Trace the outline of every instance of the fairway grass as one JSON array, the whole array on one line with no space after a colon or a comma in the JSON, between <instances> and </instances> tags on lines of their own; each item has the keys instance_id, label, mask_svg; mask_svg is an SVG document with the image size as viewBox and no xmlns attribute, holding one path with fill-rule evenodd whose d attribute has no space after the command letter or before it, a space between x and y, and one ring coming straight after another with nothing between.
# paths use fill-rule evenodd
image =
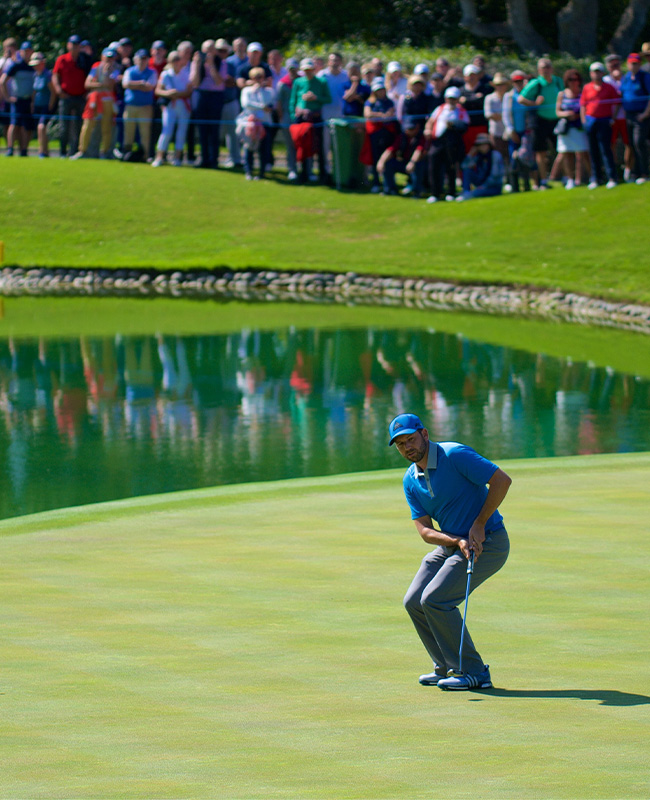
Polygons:
<instances>
[{"instance_id":1,"label":"fairway grass","mask_svg":"<svg viewBox=\"0 0 650 800\"><path fill-rule=\"evenodd\" d=\"M650 724L648 586L650 555L647 520L649 454L512 461L503 465L515 480L503 508L513 544L506 568L473 595L468 626L492 670L495 690L455 694L418 686L417 675L430 667L400 601L426 550L410 521L401 490L401 470L230 487L135 499L0 522L2 635L0 795L4 798L445 798L567 798L647 798L650 793L647 764Z\"/></svg>"},{"instance_id":2,"label":"fairway grass","mask_svg":"<svg viewBox=\"0 0 650 800\"><path fill-rule=\"evenodd\" d=\"M30 159L5 159L2 164L0 240L5 241L5 261L7 265L183 268L214 267L352 271L362 273L435 277L467 282L504 283L557 288L613 299L650 303L650 285L644 229L650 186L622 185L614 189L535 192L486 199L464 204L444 203L433 206L412 199L339 192L318 186L291 186L279 171L269 181L249 182L233 172L166 168L154 170L145 165L88 160Z\"/></svg>"}]
</instances>

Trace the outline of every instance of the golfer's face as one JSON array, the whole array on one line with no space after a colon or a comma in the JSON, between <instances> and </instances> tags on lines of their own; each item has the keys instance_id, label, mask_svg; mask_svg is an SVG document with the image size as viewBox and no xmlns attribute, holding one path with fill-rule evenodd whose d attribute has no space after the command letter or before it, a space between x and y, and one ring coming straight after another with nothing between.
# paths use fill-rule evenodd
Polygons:
<instances>
[{"instance_id":1,"label":"golfer's face","mask_svg":"<svg viewBox=\"0 0 650 800\"><path fill-rule=\"evenodd\" d=\"M426 452L427 448L428 437L425 436L422 431L416 431L415 433L402 435L396 438L395 445L400 454L409 461L416 462L421 461Z\"/></svg>"}]
</instances>

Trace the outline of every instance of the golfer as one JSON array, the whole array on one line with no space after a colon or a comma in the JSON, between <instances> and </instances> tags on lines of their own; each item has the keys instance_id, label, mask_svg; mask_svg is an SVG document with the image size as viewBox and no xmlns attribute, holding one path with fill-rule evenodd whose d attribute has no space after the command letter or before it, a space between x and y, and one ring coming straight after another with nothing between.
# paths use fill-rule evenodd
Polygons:
<instances>
[{"instance_id":1,"label":"golfer","mask_svg":"<svg viewBox=\"0 0 650 800\"><path fill-rule=\"evenodd\" d=\"M395 444L399 453L412 463L406 471L403 482L405 494L418 533L426 543L438 547L425 557L404 599L404 604L427 651L433 661L433 671L418 678L421 684L449 690L483 689L492 687L489 669L477 651L467 630L465 630L462 661L463 673L460 673L460 645L463 620L458 607L463 602L467 586L467 561L473 551L475 564L471 580L472 591L503 566L509 554L509 541L499 508L512 482L505 472L467 446L454 442L432 442L419 416L405 412L395 417L389 425L389 445Z\"/></svg>"}]
</instances>

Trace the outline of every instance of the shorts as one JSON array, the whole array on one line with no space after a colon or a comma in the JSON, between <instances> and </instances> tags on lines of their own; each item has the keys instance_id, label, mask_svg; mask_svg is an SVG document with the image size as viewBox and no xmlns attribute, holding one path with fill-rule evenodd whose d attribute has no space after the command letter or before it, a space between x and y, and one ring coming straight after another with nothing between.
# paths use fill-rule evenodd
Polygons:
<instances>
[{"instance_id":1,"label":"shorts","mask_svg":"<svg viewBox=\"0 0 650 800\"><path fill-rule=\"evenodd\" d=\"M31 98L17 98L15 103L11 103L10 121L12 125L22 127L28 130L33 130L34 123L31 111L31 105L32 101Z\"/></svg>"},{"instance_id":2,"label":"shorts","mask_svg":"<svg viewBox=\"0 0 650 800\"><path fill-rule=\"evenodd\" d=\"M49 110L49 106L45 105L46 106L35 106L33 114L34 121L39 125L46 125L53 116L52 112Z\"/></svg>"},{"instance_id":3,"label":"shorts","mask_svg":"<svg viewBox=\"0 0 650 800\"><path fill-rule=\"evenodd\" d=\"M587 136L583 130L574 126L569 128L567 134L558 135L557 140L557 153L566 153L587 152L589 148Z\"/></svg>"},{"instance_id":4,"label":"shorts","mask_svg":"<svg viewBox=\"0 0 650 800\"><path fill-rule=\"evenodd\" d=\"M622 119L617 119L613 121L612 129L611 146L615 145L619 137L622 139L624 145L627 146L630 144L626 118Z\"/></svg>"},{"instance_id":5,"label":"shorts","mask_svg":"<svg viewBox=\"0 0 650 800\"><path fill-rule=\"evenodd\" d=\"M546 152L549 148L549 139L554 148L556 144L556 135L554 132L555 125L557 124L557 119L549 119L538 116L534 130L533 149L535 153Z\"/></svg>"}]
</instances>

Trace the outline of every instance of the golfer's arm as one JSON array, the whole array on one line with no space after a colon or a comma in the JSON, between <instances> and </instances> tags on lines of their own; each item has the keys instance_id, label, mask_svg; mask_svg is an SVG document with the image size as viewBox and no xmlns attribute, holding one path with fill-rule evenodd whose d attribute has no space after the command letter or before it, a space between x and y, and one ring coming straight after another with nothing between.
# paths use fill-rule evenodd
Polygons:
<instances>
[{"instance_id":1,"label":"golfer's arm","mask_svg":"<svg viewBox=\"0 0 650 800\"><path fill-rule=\"evenodd\" d=\"M414 520L415 525L418 532L424 541L429 544L451 547L455 547L459 545L459 538L434 529L431 517L427 515Z\"/></svg>"},{"instance_id":2,"label":"golfer's arm","mask_svg":"<svg viewBox=\"0 0 650 800\"><path fill-rule=\"evenodd\" d=\"M485 501L475 521L477 523L484 526L487 521L500 505L507 493L513 480L501 469L497 468L488 482L489 490Z\"/></svg>"}]
</instances>

